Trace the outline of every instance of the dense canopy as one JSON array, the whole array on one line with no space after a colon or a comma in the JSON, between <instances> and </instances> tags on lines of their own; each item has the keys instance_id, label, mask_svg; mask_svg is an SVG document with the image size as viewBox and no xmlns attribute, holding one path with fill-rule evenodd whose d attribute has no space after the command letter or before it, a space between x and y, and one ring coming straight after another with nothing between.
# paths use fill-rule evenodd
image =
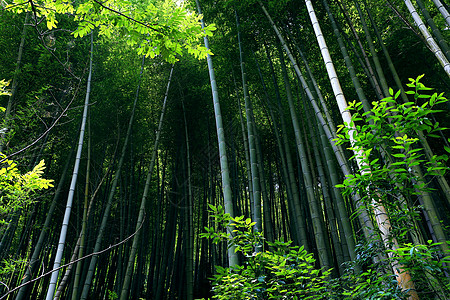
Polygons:
<instances>
[{"instance_id":1,"label":"dense canopy","mask_svg":"<svg viewBox=\"0 0 450 300\"><path fill-rule=\"evenodd\" d=\"M445 97L450 93L450 6L442 0L233 0L225 1L197 0L78 0L0 0L0 299L329 299L447 299L450 293L449 266L450 187L449 180L450 106Z\"/></svg>"}]
</instances>

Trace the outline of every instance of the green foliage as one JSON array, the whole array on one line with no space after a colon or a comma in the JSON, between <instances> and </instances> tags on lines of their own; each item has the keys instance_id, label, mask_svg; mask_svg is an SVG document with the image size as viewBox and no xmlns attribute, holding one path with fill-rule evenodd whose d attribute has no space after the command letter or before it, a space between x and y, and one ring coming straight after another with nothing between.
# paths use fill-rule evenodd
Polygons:
<instances>
[{"instance_id":1,"label":"green foliage","mask_svg":"<svg viewBox=\"0 0 450 300\"><path fill-rule=\"evenodd\" d=\"M440 93L429 94L430 89L419 81L423 75L411 80L407 86L413 89L405 93L413 96L414 101L400 104L396 101L400 94L390 89L390 96L380 101L372 103L373 107L370 112L362 112L362 104L354 102L349 105L349 110L353 111L352 124L345 124L340 126L337 143L350 142L350 134L354 140L351 148L356 154L351 159L361 161L363 166L360 173L348 176L341 186L345 195L358 192L367 207L371 207L373 199L387 208L391 225L391 233L403 246L395 250L389 250L386 259L380 259L378 255L386 250L374 240L358 247L358 260L354 263L366 270L357 277L350 273L341 279L345 290L343 294L352 299L405 299L408 295L399 288L395 277L390 272L391 265L401 265L403 270L411 274L416 290L423 293L425 298L449 294L449 280L445 276L444 271L448 262L448 253L442 253L442 248L436 247L440 244L428 242L428 245L414 245L409 242L410 234L414 234L421 217L419 213L422 208L418 203L418 195L431 189L418 172L418 168L423 168L425 178L444 174L450 169L446 164L448 155L435 156L428 160L418 142L424 137L440 137L435 134L446 129L431 121L431 114L440 112L436 107L448 100ZM377 263L372 262L374 257L378 257Z\"/></svg>"},{"instance_id":2,"label":"green foliage","mask_svg":"<svg viewBox=\"0 0 450 300\"><path fill-rule=\"evenodd\" d=\"M2 79L1 81L0 79L0 96L6 95L10 95L10 92L7 90L6 89L10 82L8 81L6 81ZM2 108L3 110L5 109L3 108Z\"/></svg>"},{"instance_id":3,"label":"green foliage","mask_svg":"<svg viewBox=\"0 0 450 300\"><path fill-rule=\"evenodd\" d=\"M40 176L42 176L45 165L43 160L38 163L33 169L32 171L22 174L18 169L16 163L11 160L6 159L5 155L0 154L0 159L5 159L0 165L0 225L4 225L7 224L6 219L7 216L32 203L31 196L32 192L43 189L47 189L52 186L52 180L44 179Z\"/></svg>"},{"instance_id":4,"label":"green foliage","mask_svg":"<svg viewBox=\"0 0 450 300\"><path fill-rule=\"evenodd\" d=\"M396 103L401 91L395 93L390 89L391 96L371 104L374 106L370 112L362 112L362 104L354 102L349 104L349 110L353 111L352 124L340 125L337 143L341 144L350 141L350 134L355 141L350 148L356 153L351 159L361 161L363 166L360 173L348 176L340 187L344 189L344 196L357 192L369 207L373 200L383 204L388 210L391 217L392 233L400 240L406 236L413 224L412 219L417 218L420 207L417 203L417 196L423 191L430 190L417 171L417 167L421 166L425 171L424 176L444 175L450 168L444 163L448 160L448 155L434 156L427 161L422 148L417 145L420 138L420 130L427 137L439 137L435 134L446 129L431 121L431 114L439 111L434 107L447 101L443 93L425 94L431 89L426 87L420 82L421 76L411 80L408 86L414 89L405 93L414 95L414 102ZM419 100L427 100L420 105ZM356 127L356 133L351 127Z\"/></svg>"},{"instance_id":5,"label":"green foliage","mask_svg":"<svg viewBox=\"0 0 450 300\"><path fill-rule=\"evenodd\" d=\"M315 259L301 247L292 246L290 242L276 241L272 243L266 242L269 249L261 252L255 252L255 248L260 246L265 240L260 232L255 232L251 229L255 223L241 216L233 218L228 214L224 213L223 207L210 205L215 221L216 228L205 228L206 232L200 236L211 239L216 243L228 241L236 246L236 250L244 259L244 263L232 269L216 266L216 273L213 279L213 299L329 299L333 291L332 283L328 282L330 270L315 269ZM223 230L228 225L234 229L227 233Z\"/></svg>"},{"instance_id":6,"label":"green foliage","mask_svg":"<svg viewBox=\"0 0 450 300\"><path fill-rule=\"evenodd\" d=\"M26 11L31 11L38 17L45 17L47 28L51 30L57 27L58 21L57 15L64 14L73 15L78 24L78 28L73 32L74 37L82 37L88 35L93 29L98 28L99 34L109 38L114 35L120 34L126 38L128 44L136 47L138 54L153 57L160 55L167 61L172 63L177 60L176 56L181 56L184 49L197 58L203 58L212 53L201 45L200 38L206 35L211 35L215 28L214 24L207 25L202 31L200 23L201 16L188 11L182 6L171 0L158 1L156 0L150 1L114 0L102 1L90 0L73 3L62 0L36 0L32 2L25 2L18 0L14 0L6 7L17 14Z\"/></svg>"},{"instance_id":7,"label":"green foliage","mask_svg":"<svg viewBox=\"0 0 450 300\"><path fill-rule=\"evenodd\" d=\"M429 294L442 296L443 295L450 295L450 279L445 273L450 271L450 252L443 255L440 246L441 243L434 243L430 240L424 245L414 245L410 243L405 244L404 246L392 251L399 259L398 263L405 267L412 275L412 279L415 283L417 289L427 290ZM450 245L450 241L446 243Z\"/></svg>"},{"instance_id":8,"label":"green foliage","mask_svg":"<svg viewBox=\"0 0 450 300\"><path fill-rule=\"evenodd\" d=\"M372 299L380 300L403 299L408 299L407 293L400 288L395 276L391 272L391 268L388 261L384 260L380 260L374 264L374 257L379 258L379 255L385 251L383 245L372 241L364 243L360 243L356 246L357 258L355 261L347 262L344 275L340 278L335 280L339 283L340 291L344 299L361 300ZM358 273L355 272L357 266L364 271Z\"/></svg>"},{"instance_id":9,"label":"green foliage","mask_svg":"<svg viewBox=\"0 0 450 300\"><path fill-rule=\"evenodd\" d=\"M445 296L450 294L450 279L444 275L449 270L448 263L450 259L449 254L443 255L438 243L433 243L429 240L427 245L415 245L408 243L394 251L388 251L394 253L395 261L391 259L383 259L376 263L373 263L373 258L383 251L383 246L372 242L357 245L358 259L355 261L347 263L346 274L337 280L342 290L341 292L345 299L356 299L360 300L371 299L408 299L407 291L402 291L398 284L395 276L390 271L390 263L396 263L400 265L411 274L416 290L423 291L420 299L446 299ZM361 266L366 270L358 274L354 274L353 270L355 265Z\"/></svg>"},{"instance_id":10,"label":"green foliage","mask_svg":"<svg viewBox=\"0 0 450 300\"><path fill-rule=\"evenodd\" d=\"M6 260L6 259L1 262L0 273L0 278L5 278L16 271L24 268L27 262L25 259L12 259Z\"/></svg>"},{"instance_id":11,"label":"green foliage","mask_svg":"<svg viewBox=\"0 0 450 300\"><path fill-rule=\"evenodd\" d=\"M115 291L107 290L108 295L108 299L113 300L117 299L119 298L116 292Z\"/></svg>"},{"instance_id":12,"label":"green foliage","mask_svg":"<svg viewBox=\"0 0 450 300\"><path fill-rule=\"evenodd\" d=\"M36 191L53 187L52 182L54 180L43 179L42 176L45 165L43 160L38 163L30 172L23 174L19 171L15 162L6 158L6 156L0 153L0 160L4 160L0 165L0 232L4 232L8 224L7 220L21 209L25 208L34 202L31 195ZM27 262L27 259L10 258L1 260L0 269L0 278L6 278L16 271L24 268Z\"/></svg>"}]
</instances>

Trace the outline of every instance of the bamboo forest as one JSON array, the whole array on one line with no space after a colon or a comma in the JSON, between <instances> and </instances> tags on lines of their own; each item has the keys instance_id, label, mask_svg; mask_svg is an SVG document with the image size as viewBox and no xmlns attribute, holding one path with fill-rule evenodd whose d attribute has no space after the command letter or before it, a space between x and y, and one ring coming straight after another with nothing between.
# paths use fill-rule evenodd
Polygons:
<instances>
[{"instance_id":1,"label":"bamboo forest","mask_svg":"<svg viewBox=\"0 0 450 300\"><path fill-rule=\"evenodd\" d=\"M205 299L450 299L450 101L450 2L443 0L0 0L0 300L53 299Z\"/></svg>"}]
</instances>

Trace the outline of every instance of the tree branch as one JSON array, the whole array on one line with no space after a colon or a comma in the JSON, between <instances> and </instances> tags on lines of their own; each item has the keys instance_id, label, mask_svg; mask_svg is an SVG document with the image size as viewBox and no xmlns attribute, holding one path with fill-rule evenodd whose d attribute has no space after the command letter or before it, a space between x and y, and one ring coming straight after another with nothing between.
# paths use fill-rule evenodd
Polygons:
<instances>
[{"instance_id":1,"label":"tree branch","mask_svg":"<svg viewBox=\"0 0 450 300\"><path fill-rule=\"evenodd\" d=\"M8 159L28 149L34 145L47 135L64 115L68 110L70 106L73 102L76 97L81 84L81 79L80 81L74 95L68 104L61 113L58 117L48 129L35 140L30 144L19 150L7 156L0 160L0 163L2 163Z\"/></svg>"},{"instance_id":2,"label":"tree branch","mask_svg":"<svg viewBox=\"0 0 450 300\"><path fill-rule=\"evenodd\" d=\"M100 2L96 0L92 0L96 3L101 6L101 7L114 13L121 16L134 22L144 26L156 32L164 35L164 33L159 30L152 27L152 26L156 26L160 24L156 23L152 24L147 24L137 20L122 13L107 6Z\"/></svg>"}]
</instances>

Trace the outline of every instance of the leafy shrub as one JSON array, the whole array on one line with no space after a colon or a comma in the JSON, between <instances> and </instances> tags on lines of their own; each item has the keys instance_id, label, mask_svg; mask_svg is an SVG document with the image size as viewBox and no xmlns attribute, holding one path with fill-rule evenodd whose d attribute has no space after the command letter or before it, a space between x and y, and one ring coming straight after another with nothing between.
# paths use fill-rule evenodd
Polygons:
<instances>
[{"instance_id":1,"label":"leafy shrub","mask_svg":"<svg viewBox=\"0 0 450 300\"><path fill-rule=\"evenodd\" d=\"M418 200L423 193L433 191L428 184L430 178L444 175L450 169L446 164L449 155L432 155L419 146L419 141L425 142L425 137L439 138L439 132L447 129L431 121L433 114L441 111L436 108L447 101L442 92L429 94L430 89L420 82L423 75L411 80L407 86L412 89L405 93L413 96L413 101L405 103L396 103L401 91L396 93L390 88L390 96L374 103L371 112L363 112L362 103L351 102L348 109L353 112L352 124L345 124L340 126L337 143L349 142L351 134L354 140L351 149L363 154L353 155L352 160L361 160L365 165L360 173L348 176L340 187L347 196L357 192L368 210L372 211L373 201L382 204L387 210L390 220L390 238L395 237L400 244L387 252L387 258L376 257L381 253L385 253L384 247L377 242L377 238L368 242L358 250L360 261L352 262L364 267L365 271L360 276L348 275L343 278L348 289L343 293L350 299L402 299L408 296L406 291L401 291L390 271L391 266L399 266L411 275L416 290L422 299L446 298L449 293L449 280L444 273L445 264L448 260L449 253L444 253L448 247L440 243L429 243L425 245L418 241L423 240L418 225L421 221L421 212L423 207ZM444 145L444 150L450 153L450 149ZM412 238L417 244L410 243ZM352 130L353 125L356 131Z\"/></svg>"},{"instance_id":2,"label":"leafy shrub","mask_svg":"<svg viewBox=\"0 0 450 300\"><path fill-rule=\"evenodd\" d=\"M215 221L219 226L218 230L206 227L206 233L202 234L202 237L213 239L214 244L223 241L229 241L236 246L236 252L240 253L243 260L243 264L230 268L216 266L216 273L213 279L213 299L330 299L332 292L332 287L329 281L330 270L316 269L314 257L302 247L292 246L290 242L276 241L272 243L264 240L261 232L251 231L254 224L249 218L245 219L241 216L232 218L229 214L225 214L223 208L210 205ZM261 248L264 242L268 245L268 249L255 253L256 248ZM228 224L234 229L229 234L224 230Z\"/></svg>"}]
</instances>

